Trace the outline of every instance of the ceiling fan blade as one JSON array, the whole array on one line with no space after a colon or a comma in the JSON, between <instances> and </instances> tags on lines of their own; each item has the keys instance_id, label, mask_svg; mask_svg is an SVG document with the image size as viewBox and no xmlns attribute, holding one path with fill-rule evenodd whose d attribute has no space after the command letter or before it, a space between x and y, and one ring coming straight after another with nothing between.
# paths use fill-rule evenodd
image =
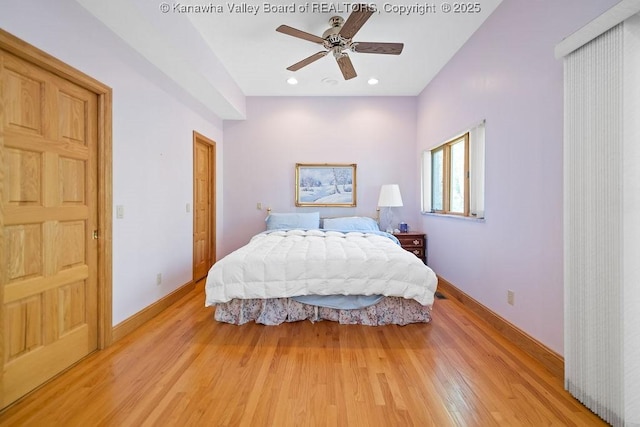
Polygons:
<instances>
[{"instance_id":1,"label":"ceiling fan blade","mask_svg":"<svg viewBox=\"0 0 640 427\"><path fill-rule=\"evenodd\" d=\"M355 45L354 50L355 52L364 53L383 54L398 55L402 52L403 48L403 43L389 43L367 42L358 42L353 44Z\"/></svg>"},{"instance_id":2,"label":"ceiling fan blade","mask_svg":"<svg viewBox=\"0 0 640 427\"><path fill-rule=\"evenodd\" d=\"M296 71L305 66L327 55L328 51L321 51L302 60L294 64L287 68L287 70L292 71Z\"/></svg>"},{"instance_id":3,"label":"ceiling fan blade","mask_svg":"<svg viewBox=\"0 0 640 427\"><path fill-rule=\"evenodd\" d=\"M366 4L361 4L359 5L354 5L355 9L350 15L344 23L340 32L341 36L347 39L351 39L360 29L364 24L371 16L375 12L374 8Z\"/></svg>"},{"instance_id":4,"label":"ceiling fan blade","mask_svg":"<svg viewBox=\"0 0 640 427\"><path fill-rule=\"evenodd\" d=\"M348 80L357 76L357 74L349 57L345 54L344 54L336 59L345 80Z\"/></svg>"},{"instance_id":5,"label":"ceiling fan blade","mask_svg":"<svg viewBox=\"0 0 640 427\"><path fill-rule=\"evenodd\" d=\"M281 25L275 30L282 33L288 35L299 38L316 43L322 44L324 43L324 39L309 33L296 29L286 25Z\"/></svg>"}]
</instances>

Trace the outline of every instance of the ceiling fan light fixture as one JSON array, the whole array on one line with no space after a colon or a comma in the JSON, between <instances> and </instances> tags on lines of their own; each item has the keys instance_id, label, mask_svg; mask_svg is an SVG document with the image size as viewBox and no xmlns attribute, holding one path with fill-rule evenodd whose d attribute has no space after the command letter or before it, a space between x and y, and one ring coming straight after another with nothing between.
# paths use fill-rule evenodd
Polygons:
<instances>
[{"instance_id":1,"label":"ceiling fan light fixture","mask_svg":"<svg viewBox=\"0 0 640 427\"><path fill-rule=\"evenodd\" d=\"M362 4L353 10L346 20L339 16L332 17L329 22L331 27L325 31L321 37L306 32L286 25L281 25L275 29L281 33L321 45L325 50L312 55L288 67L287 70L296 71L312 63L331 52L337 62L344 79L347 80L358 77L347 51L372 54L399 55L403 48L403 43L377 42L354 42L353 38L365 23L377 11L373 5Z\"/></svg>"},{"instance_id":2,"label":"ceiling fan light fixture","mask_svg":"<svg viewBox=\"0 0 640 427\"><path fill-rule=\"evenodd\" d=\"M298 84L298 80L294 77L290 77L287 79L287 83L290 85L296 85Z\"/></svg>"},{"instance_id":3,"label":"ceiling fan light fixture","mask_svg":"<svg viewBox=\"0 0 640 427\"><path fill-rule=\"evenodd\" d=\"M372 77L368 79L368 84L371 85L377 85L379 82L378 78Z\"/></svg>"}]
</instances>

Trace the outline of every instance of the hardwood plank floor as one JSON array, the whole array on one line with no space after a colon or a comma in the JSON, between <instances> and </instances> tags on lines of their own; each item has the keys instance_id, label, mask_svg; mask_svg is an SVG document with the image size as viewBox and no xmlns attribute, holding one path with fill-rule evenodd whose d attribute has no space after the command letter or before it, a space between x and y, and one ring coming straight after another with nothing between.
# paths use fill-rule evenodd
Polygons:
<instances>
[{"instance_id":1,"label":"hardwood plank floor","mask_svg":"<svg viewBox=\"0 0 640 427\"><path fill-rule=\"evenodd\" d=\"M213 319L213 309L203 307L204 296L201 286L150 321L106 350L95 353L0 414L0 426L150 426L154 425L259 426L540 426L544 425L595 426L607 425L563 390L562 381L499 335L474 315L452 300L436 300L431 324L377 327L301 322L271 327L253 324L238 326L219 323Z\"/></svg>"}]
</instances>

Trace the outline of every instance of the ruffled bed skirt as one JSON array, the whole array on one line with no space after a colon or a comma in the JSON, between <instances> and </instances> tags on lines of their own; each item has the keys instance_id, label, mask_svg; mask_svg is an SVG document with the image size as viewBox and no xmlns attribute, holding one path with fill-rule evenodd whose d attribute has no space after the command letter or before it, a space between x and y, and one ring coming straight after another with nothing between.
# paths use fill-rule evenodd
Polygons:
<instances>
[{"instance_id":1,"label":"ruffled bed skirt","mask_svg":"<svg viewBox=\"0 0 640 427\"><path fill-rule=\"evenodd\" d=\"M313 322L324 320L334 321L343 324L359 324L373 326L387 325L391 324L402 325L413 323L428 323L431 319L431 307L421 305L417 301L398 297L385 297L380 302L364 308L347 310L327 308L304 304L289 298L259 299L235 299L223 304L217 304L215 310L215 319L219 321L239 325L252 321L266 325L276 325L286 322L292 322L306 320Z\"/></svg>"}]
</instances>

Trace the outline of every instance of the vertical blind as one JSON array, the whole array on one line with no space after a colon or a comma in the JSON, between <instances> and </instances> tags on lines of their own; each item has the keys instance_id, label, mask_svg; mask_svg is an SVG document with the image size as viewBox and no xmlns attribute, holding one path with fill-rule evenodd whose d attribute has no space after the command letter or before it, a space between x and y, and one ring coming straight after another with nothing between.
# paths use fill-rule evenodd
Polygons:
<instances>
[{"instance_id":1,"label":"vertical blind","mask_svg":"<svg viewBox=\"0 0 640 427\"><path fill-rule=\"evenodd\" d=\"M565 387L571 394L613 426L640 426L640 275L640 143L638 130L640 119L640 16L636 14L565 56L564 63L565 97L564 128L564 257Z\"/></svg>"},{"instance_id":2,"label":"vertical blind","mask_svg":"<svg viewBox=\"0 0 640 427\"><path fill-rule=\"evenodd\" d=\"M620 426L623 412L622 379L623 374L622 357L621 263L622 255L621 203L622 141L622 23L565 57L564 216L565 334L565 388L579 400L611 424Z\"/></svg>"}]
</instances>

